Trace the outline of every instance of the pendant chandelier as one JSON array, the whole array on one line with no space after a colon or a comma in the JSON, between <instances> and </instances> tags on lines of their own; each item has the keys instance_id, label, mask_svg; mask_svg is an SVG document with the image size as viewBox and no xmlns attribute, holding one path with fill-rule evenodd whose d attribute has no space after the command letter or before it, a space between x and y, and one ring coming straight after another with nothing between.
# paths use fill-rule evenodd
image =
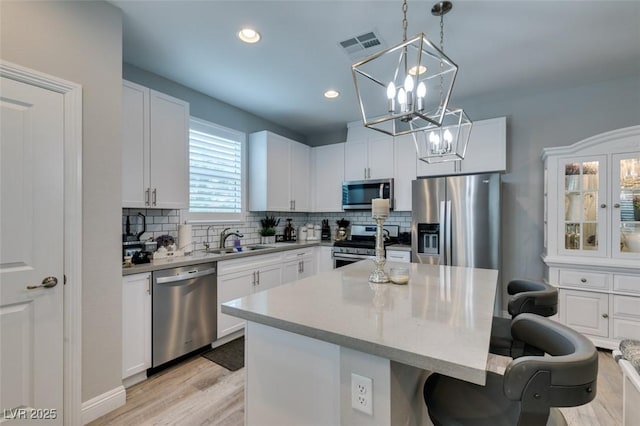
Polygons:
<instances>
[{"instance_id":1,"label":"pendant chandelier","mask_svg":"<svg viewBox=\"0 0 640 426\"><path fill-rule=\"evenodd\" d=\"M440 126L433 125L412 134L419 159L428 163L433 163L462 160L465 155L469 138L473 124L462 108L446 107L443 119ZM431 11L433 15L440 17L440 50L444 52L444 23L443 16L452 9L452 4L447 1L435 4Z\"/></svg>"},{"instance_id":2,"label":"pendant chandelier","mask_svg":"<svg viewBox=\"0 0 640 426\"><path fill-rule=\"evenodd\" d=\"M372 55L352 65L352 73L364 126L392 136L396 136L413 133L441 126L446 117L448 102L458 69L457 65L426 37L425 33L419 33L407 40L407 0L403 0L402 8L403 14L403 40L400 44Z\"/></svg>"}]
</instances>

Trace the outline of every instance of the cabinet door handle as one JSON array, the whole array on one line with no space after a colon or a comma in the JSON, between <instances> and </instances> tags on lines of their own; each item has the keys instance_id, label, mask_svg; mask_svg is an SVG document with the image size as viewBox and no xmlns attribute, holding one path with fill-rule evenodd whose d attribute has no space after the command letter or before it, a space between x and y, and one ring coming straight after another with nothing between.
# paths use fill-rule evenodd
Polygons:
<instances>
[{"instance_id":1,"label":"cabinet door handle","mask_svg":"<svg viewBox=\"0 0 640 426\"><path fill-rule=\"evenodd\" d=\"M292 200L293 206L293 208L294 212L296 208L295 203L296 205L296 200Z\"/></svg>"},{"instance_id":2,"label":"cabinet door handle","mask_svg":"<svg viewBox=\"0 0 640 426\"><path fill-rule=\"evenodd\" d=\"M587 279L586 278L582 278L579 280L583 283L586 283L587 281Z\"/></svg>"},{"instance_id":3,"label":"cabinet door handle","mask_svg":"<svg viewBox=\"0 0 640 426\"><path fill-rule=\"evenodd\" d=\"M602 316L603 318L607 318L610 316L606 313L603 313Z\"/></svg>"},{"instance_id":4,"label":"cabinet door handle","mask_svg":"<svg viewBox=\"0 0 640 426\"><path fill-rule=\"evenodd\" d=\"M615 203L614 206L614 208L620 208L620 204L619 203Z\"/></svg>"},{"instance_id":5,"label":"cabinet door handle","mask_svg":"<svg viewBox=\"0 0 640 426\"><path fill-rule=\"evenodd\" d=\"M255 286L256 284L256 274L255 270L252 274L252 285Z\"/></svg>"},{"instance_id":6,"label":"cabinet door handle","mask_svg":"<svg viewBox=\"0 0 640 426\"><path fill-rule=\"evenodd\" d=\"M604 203L603 203L599 206L602 208L606 208L608 206Z\"/></svg>"},{"instance_id":7,"label":"cabinet door handle","mask_svg":"<svg viewBox=\"0 0 640 426\"><path fill-rule=\"evenodd\" d=\"M368 172L368 178L371 178L371 175L370 168L367 168Z\"/></svg>"},{"instance_id":8,"label":"cabinet door handle","mask_svg":"<svg viewBox=\"0 0 640 426\"><path fill-rule=\"evenodd\" d=\"M301 272L304 273L304 261L305 260L301 261Z\"/></svg>"},{"instance_id":9,"label":"cabinet door handle","mask_svg":"<svg viewBox=\"0 0 640 426\"><path fill-rule=\"evenodd\" d=\"M368 178L367 177L367 171L366 167L362 170L364 170L364 179Z\"/></svg>"},{"instance_id":10,"label":"cabinet door handle","mask_svg":"<svg viewBox=\"0 0 640 426\"><path fill-rule=\"evenodd\" d=\"M150 296L151 292L151 283L150 276L147 276L147 292Z\"/></svg>"},{"instance_id":11,"label":"cabinet door handle","mask_svg":"<svg viewBox=\"0 0 640 426\"><path fill-rule=\"evenodd\" d=\"M257 281L257 285L260 285L260 275L259 271L256 271Z\"/></svg>"},{"instance_id":12,"label":"cabinet door handle","mask_svg":"<svg viewBox=\"0 0 640 426\"><path fill-rule=\"evenodd\" d=\"M157 202L157 190L158 189L154 188L152 193L153 195L152 200L152 204L155 206Z\"/></svg>"},{"instance_id":13,"label":"cabinet door handle","mask_svg":"<svg viewBox=\"0 0 640 426\"><path fill-rule=\"evenodd\" d=\"M145 192L145 205L147 205L147 207L150 203L150 188L147 188Z\"/></svg>"}]
</instances>

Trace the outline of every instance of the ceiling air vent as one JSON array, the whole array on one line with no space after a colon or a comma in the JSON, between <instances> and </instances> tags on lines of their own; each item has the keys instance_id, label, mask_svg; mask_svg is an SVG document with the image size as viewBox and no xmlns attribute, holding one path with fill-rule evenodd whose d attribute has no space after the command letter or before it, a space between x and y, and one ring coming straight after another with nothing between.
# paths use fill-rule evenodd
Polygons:
<instances>
[{"instance_id":1,"label":"ceiling air vent","mask_svg":"<svg viewBox=\"0 0 640 426\"><path fill-rule=\"evenodd\" d=\"M345 40L338 43L342 49L347 55L351 61L357 61L366 57L385 48L385 42L378 36L374 30Z\"/></svg>"}]
</instances>

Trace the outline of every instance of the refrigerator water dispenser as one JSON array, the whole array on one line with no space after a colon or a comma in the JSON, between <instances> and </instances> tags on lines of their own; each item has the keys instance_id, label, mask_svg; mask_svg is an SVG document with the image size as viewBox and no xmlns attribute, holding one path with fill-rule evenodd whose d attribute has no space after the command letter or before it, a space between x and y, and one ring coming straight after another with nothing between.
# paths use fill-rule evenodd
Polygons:
<instances>
[{"instance_id":1,"label":"refrigerator water dispenser","mask_svg":"<svg viewBox=\"0 0 640 426\"><path fill-rule=\"evenodd\" d=\"M440 224L417 223L418 235L418 253L430 255L439 255L439 242Z\"/></svg>"}]
</instances>

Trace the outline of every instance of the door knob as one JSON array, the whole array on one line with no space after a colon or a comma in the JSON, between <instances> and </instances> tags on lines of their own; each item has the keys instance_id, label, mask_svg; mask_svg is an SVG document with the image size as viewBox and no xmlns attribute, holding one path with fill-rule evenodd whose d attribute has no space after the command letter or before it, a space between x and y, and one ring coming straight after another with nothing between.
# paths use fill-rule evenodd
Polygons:
<instances>
[{"instance_id":1,"label":"door knob","mask_svg":"<svg viewBox=\"0 0 640 426\"><path fill-rule=\"evenodd\" d=\"M58 281L56 277L50 276L45 278L44 278L41 284L39 285L31 286L27 286L27 289L32 290L32 289L47 288L55 287L58 283Z\"/></svg>"}]
</instances>

